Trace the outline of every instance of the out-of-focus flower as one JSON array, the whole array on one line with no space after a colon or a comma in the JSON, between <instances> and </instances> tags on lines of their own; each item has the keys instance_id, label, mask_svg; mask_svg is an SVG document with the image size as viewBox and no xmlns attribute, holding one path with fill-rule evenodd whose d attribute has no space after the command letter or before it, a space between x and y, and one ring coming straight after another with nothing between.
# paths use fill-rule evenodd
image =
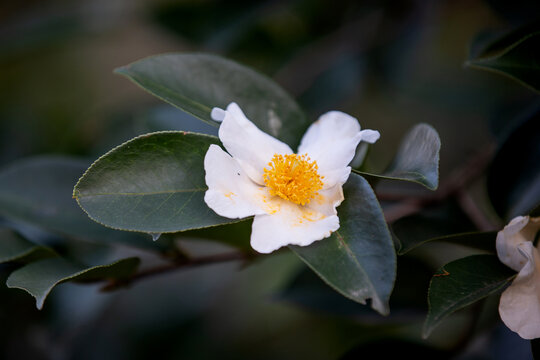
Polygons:
<instances>
[{"instance_id":1,"label":"out-of-focus flower","mask_svg":"<svg viewBox=\"0 0 540 360\"><path fill-rule=\"evenodd\" d=\"M524 339L540 338L540 255L538 247L533 244L540 229L540 217L534 218L527 216L519 216L511 220L511 222L498 232L496 241L497 253L500 261L519 272L512 283L503 293L500 300L499 311L501 318L508 328L517 333Z\"/></svg>"},{"instance_id":2,"label":"out-of-focus flower","mask_svg":"<svg viewBox=\"0 0 540 360\"><path fill-rule=\"evenodd\" d=\"M340 227L336 208L344 199L342 186L348 179L351 169L348 165L354 156L356 148L360 141L374 143L380 136L377 131L360 129L358 121L345 113L334 111L326 113L310 126L302 139L296 155L286 144L261 131L245 116L237 104L231 103L226 110L214 108L211 117L220 122L219 137L227 152L216 145L211 145L206 154L204 164L208 189L205 195L205 203L219 215L230 218L242 218L255 215L252 228L251 245L258 252L269 253L283 246L291 244L305 246L329 236Z\"/></svg>"}]
</instances>

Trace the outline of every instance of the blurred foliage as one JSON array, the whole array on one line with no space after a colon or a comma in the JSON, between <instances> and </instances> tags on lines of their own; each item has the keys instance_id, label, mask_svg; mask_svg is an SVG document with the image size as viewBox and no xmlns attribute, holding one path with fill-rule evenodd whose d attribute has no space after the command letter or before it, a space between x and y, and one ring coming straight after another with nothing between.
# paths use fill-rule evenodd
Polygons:
<instances>
[{"instance_id":1,"label":"blurred foliage","mask_svg":"<svg viewBox=\"0 0 540 360\"><path fill-rule=\"evenodd\" d=\"M163 264L163 258L182 256L171 252L171 243L194 255L209 255L229 250L228 244L245 249L248 238L244 223L233 224L239 236L220 240L213 229L185 233L151 242L149 238L102 228L88 220L71 197L71 189L91 160L136 135L159 130L197 131L215 135L215 129L157 101L111 71L115 68L156 53L181 51L212 52L239 61L272 77L294 96L312 119L333 108L357 116L363 128L378 129L383 137L371 150L362 170L381 174L389 165L404 133L419 121L431 124L441 136L441 183L475 154L495 143L496 150L485 176L474 179L466 194L486 215L488 228L461 208L467 198L461 194L441 204L429 197L422 213L401 217L392 224L396 238L414 243L461 232L497 230L514 215L527 213L540 204L538 94L508 78L464 67L465 61L481 54L482 46L513 30L531 25L540 12L540 2L532 0L414 1L293 1L233 2L213 0L107 1L27 0L0 4L0 220L3 248L13 237L18 261L0 265L0 283L5 283L10 273L24 269L24 256L50 256L49 250L82 264L103 264L136 255L152 266ZM503 327L488 299L451 315L437 327L430 338L421 341L429 281L436 269L452 261L478 252L462 245L432 241L398 258L396 287L390 299L391 316L384 318L365 307L341 297L312 274L298 259L288 253L256 260L242 270L237 263L218 264L152 277L109 293L99 293L99 285L63 284L54 289L43 311L37 311L31 296L0 285L0 359L144 359L159 354L159 358L222 359L343 359L409 353L421 358L500 359L531 359L530 345ZM370 179L380 196L386 216L397 213L392 200L395 193L426 194L420 186ZM134 242L153 249L150 254L130 245ZM479 315L493 320L478 321Z\"/></svg>"}]
</instances>

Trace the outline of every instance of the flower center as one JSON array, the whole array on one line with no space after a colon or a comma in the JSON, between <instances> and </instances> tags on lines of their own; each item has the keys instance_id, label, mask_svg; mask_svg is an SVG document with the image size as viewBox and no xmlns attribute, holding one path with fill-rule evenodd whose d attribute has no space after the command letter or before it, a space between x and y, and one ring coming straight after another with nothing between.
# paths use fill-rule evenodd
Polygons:
<instances>
[{"instance_id":1,"label":"flower center","mask_svg":"<svg viewBox=\"0 0 540 360\"><path fill-rule=\"evenodd\" d=\"M319 190L323 187L322 177L318 173L318 167L316 161L311 161L307 154L301 155L294 154L288 155L281 155L275 154L265 170L263 176L265 185L269 188L271 194L293 202L297 204L304 205L310 202L313 197L317 195Z\"/></svg>"}]
</instances>

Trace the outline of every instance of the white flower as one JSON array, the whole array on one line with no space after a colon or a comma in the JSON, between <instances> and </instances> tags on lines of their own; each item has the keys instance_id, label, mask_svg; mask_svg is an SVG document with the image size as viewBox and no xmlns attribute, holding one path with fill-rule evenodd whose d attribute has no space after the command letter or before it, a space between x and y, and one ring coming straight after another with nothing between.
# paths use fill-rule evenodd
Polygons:
<instances>
[{"instance_id":1,"label":"white flower","mask_svg":"<svg viewBox=\"0 0 540 360\"><path fill-rule=\"evenodd\" d=\"M498 232L496 242L497 253L500 260L509 267L519 272L517 276L509 287L503 293L500 300L499 311L501 318L508 328L517 333L524 339L540 338L540 250L534 246L534 240L540 228L540 217L534 218L527 216L519 216L511 220L511 222Z\"/></svg>"},{"instance_id":2,"label":"white flower","mask_svg":"<svg viewBox=\"0 0 540 360\"><path fill-rule=\"evenodd\" d=\"M208 206L221 216L229 218L242 218L254 215L250 245L258 252L269 253L283 246L291 244L305 246L329 236L340 227L336 208L344 199L342 188L352 170L348 165L354 156L359 141L374 143L380 136L377 131L369 130L360 131L360 126L355 118L338 111L327 112L311 125L305 134L298 149L298 155L286 144L261 131L245 116L237 104L231 103L226 110L214 108L211 115L216 121L222 121L219 131L219 137L227 152L216 145L211 145L205 157L204 164L208 189L204 199Z\"/></svg>"}]
</instances>

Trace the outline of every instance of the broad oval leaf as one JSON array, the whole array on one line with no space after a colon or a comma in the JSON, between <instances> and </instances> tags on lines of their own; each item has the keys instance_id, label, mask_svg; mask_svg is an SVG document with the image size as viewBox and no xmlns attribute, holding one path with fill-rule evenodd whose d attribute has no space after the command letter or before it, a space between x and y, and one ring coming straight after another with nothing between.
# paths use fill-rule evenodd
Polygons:
<instances>
[{"instance_id":1,"label":"broad oval leaf","mask_svg":"<svg viewBox=\"0 0 540 360\"><path fill-rule=\"evenodd\" d=\"M36 305L38 309L42 309L45 300L48 295L55 286L61 283L69 281L90 281L110 279L123 279L128 277L136 271L140 262L139 258L127 258L109 264L87 267L73 263L65 259L58 257L36 261L14 271L8 278L6 283L9 288L18 288L26 291L36 299Z\"/></svg>"},{"instance_id":2,"label":"broad oval leaf","mask_svg":"<svg viewBox=\"0 0 540 360\"><path fill-rule=\"evenodd\" d=\"M441 267L433 277L430 284L428 295L429 311L423 329L423 337L426 338L443 319L454 312L500 290L512 281L516 273L501 263L496 255L474 255L453 261Z\"/></svg>"},{"instance_id":3,"label":"broad oval leaf","mask_svg":"<svg viewBox=\"0 0 540 360\"><path fill-rule=\"evenodd\" d=\"M10 230L6 229L0 229L0 264L14 261L26 263L39 259L49 257L57 256L54 250L43 246L37 245L21 237Z\"/></svg>"},{"instance_id":4,"label":"broad oval leaf","mask_svg":"<svg viewBox=\"0 0 540 360\"><path fill-rule=\"evenodd\" d=\"M122 230L136 231L156 234L203 228L233 222L233 220L220 217L204 203L204 194L207 189L203 161L210 144L218 144L218 138L206 135L172 131L147 134L133 139L112 150L97 160L86 172L74 188L73 196L92 219L106 226Z\"/></svg>"},{"instance_id":5,"label":"broad oval leaf","mask_svg":"<svg viewBox=\"0 0 540 360\"><path fill-rule=\"evenodd\" d=\"M119 242L133 246L149 249L158 250L162 249L162 244L150 242L143 236L108 229L93 222L83 213L72 198L73 186L88 166L88 161L75 158L55 156L40 156L19 161L0 169L0 216L4 217L17 224L30 224L54 233L83 240L108 243L113 242Z\"/></svg>"},{"instance_id":6,"label":"broad oval leaf","mask_svg":"<svg viewBox=\"0 0 540 360\"><path fill-rule=\"evenodd\" d=\"M386 170L381 174L377 174L354 170L352 170L359 174L393 180L400 180L409 181L421 184L431 190L435 190L438 186L439 153L441 144L439 136L436 130L430 125L421 123L413 127L404 138L393 160Z\"/></svg>"},{"instance_id":7,"label":"broad oval leaf","mask_svg":"<svg viewBox=\"0 0 540 360\"><path fill-rule=\"evenodd\" d=\"M506 76L518 82L536 92L540 92L540 53L538 50L540 47L540 23L536 23L535 25L517 29L514 31L504 35L492 42L481 51L474 51L475 57L467 61L465 64L470 67L493 72Z\"/></svg>"},{"instance_id":8,"label":"broad oval leaf","mask_svg":"<svg viewBox=\"0 0 540 360\"><path fill-rule=\"evenodd\" d=\"M365 304L367 299L371 299L371 307L375 310L384 315L389 313L388 301L392 290L396 274L396 257L392 240L381 209L373 191L365 179L352 173L344 187L345 199L338 209L340 220L340 228L329 237L306 247L290 246L293 251L316 273L329 285L343 295L357 302Z\"/></svg>"},{"instance_id":9,"label":"broad oval leaf","mask_svg":"<svg viewBox=\"0 0 540 360\"><path fill-rule=\"evenodd\" d=\"M216 125L209 115L213 107L225 108L230 102L236 102L253 122L262 130L296 148L302 135L309 124L305 115L293 98L271 79L249 68L218 56L205 54L163 54L143 59L115 70L119 74L124 75L150 93L206 122Z\"/></svg>"}]
</instances>

